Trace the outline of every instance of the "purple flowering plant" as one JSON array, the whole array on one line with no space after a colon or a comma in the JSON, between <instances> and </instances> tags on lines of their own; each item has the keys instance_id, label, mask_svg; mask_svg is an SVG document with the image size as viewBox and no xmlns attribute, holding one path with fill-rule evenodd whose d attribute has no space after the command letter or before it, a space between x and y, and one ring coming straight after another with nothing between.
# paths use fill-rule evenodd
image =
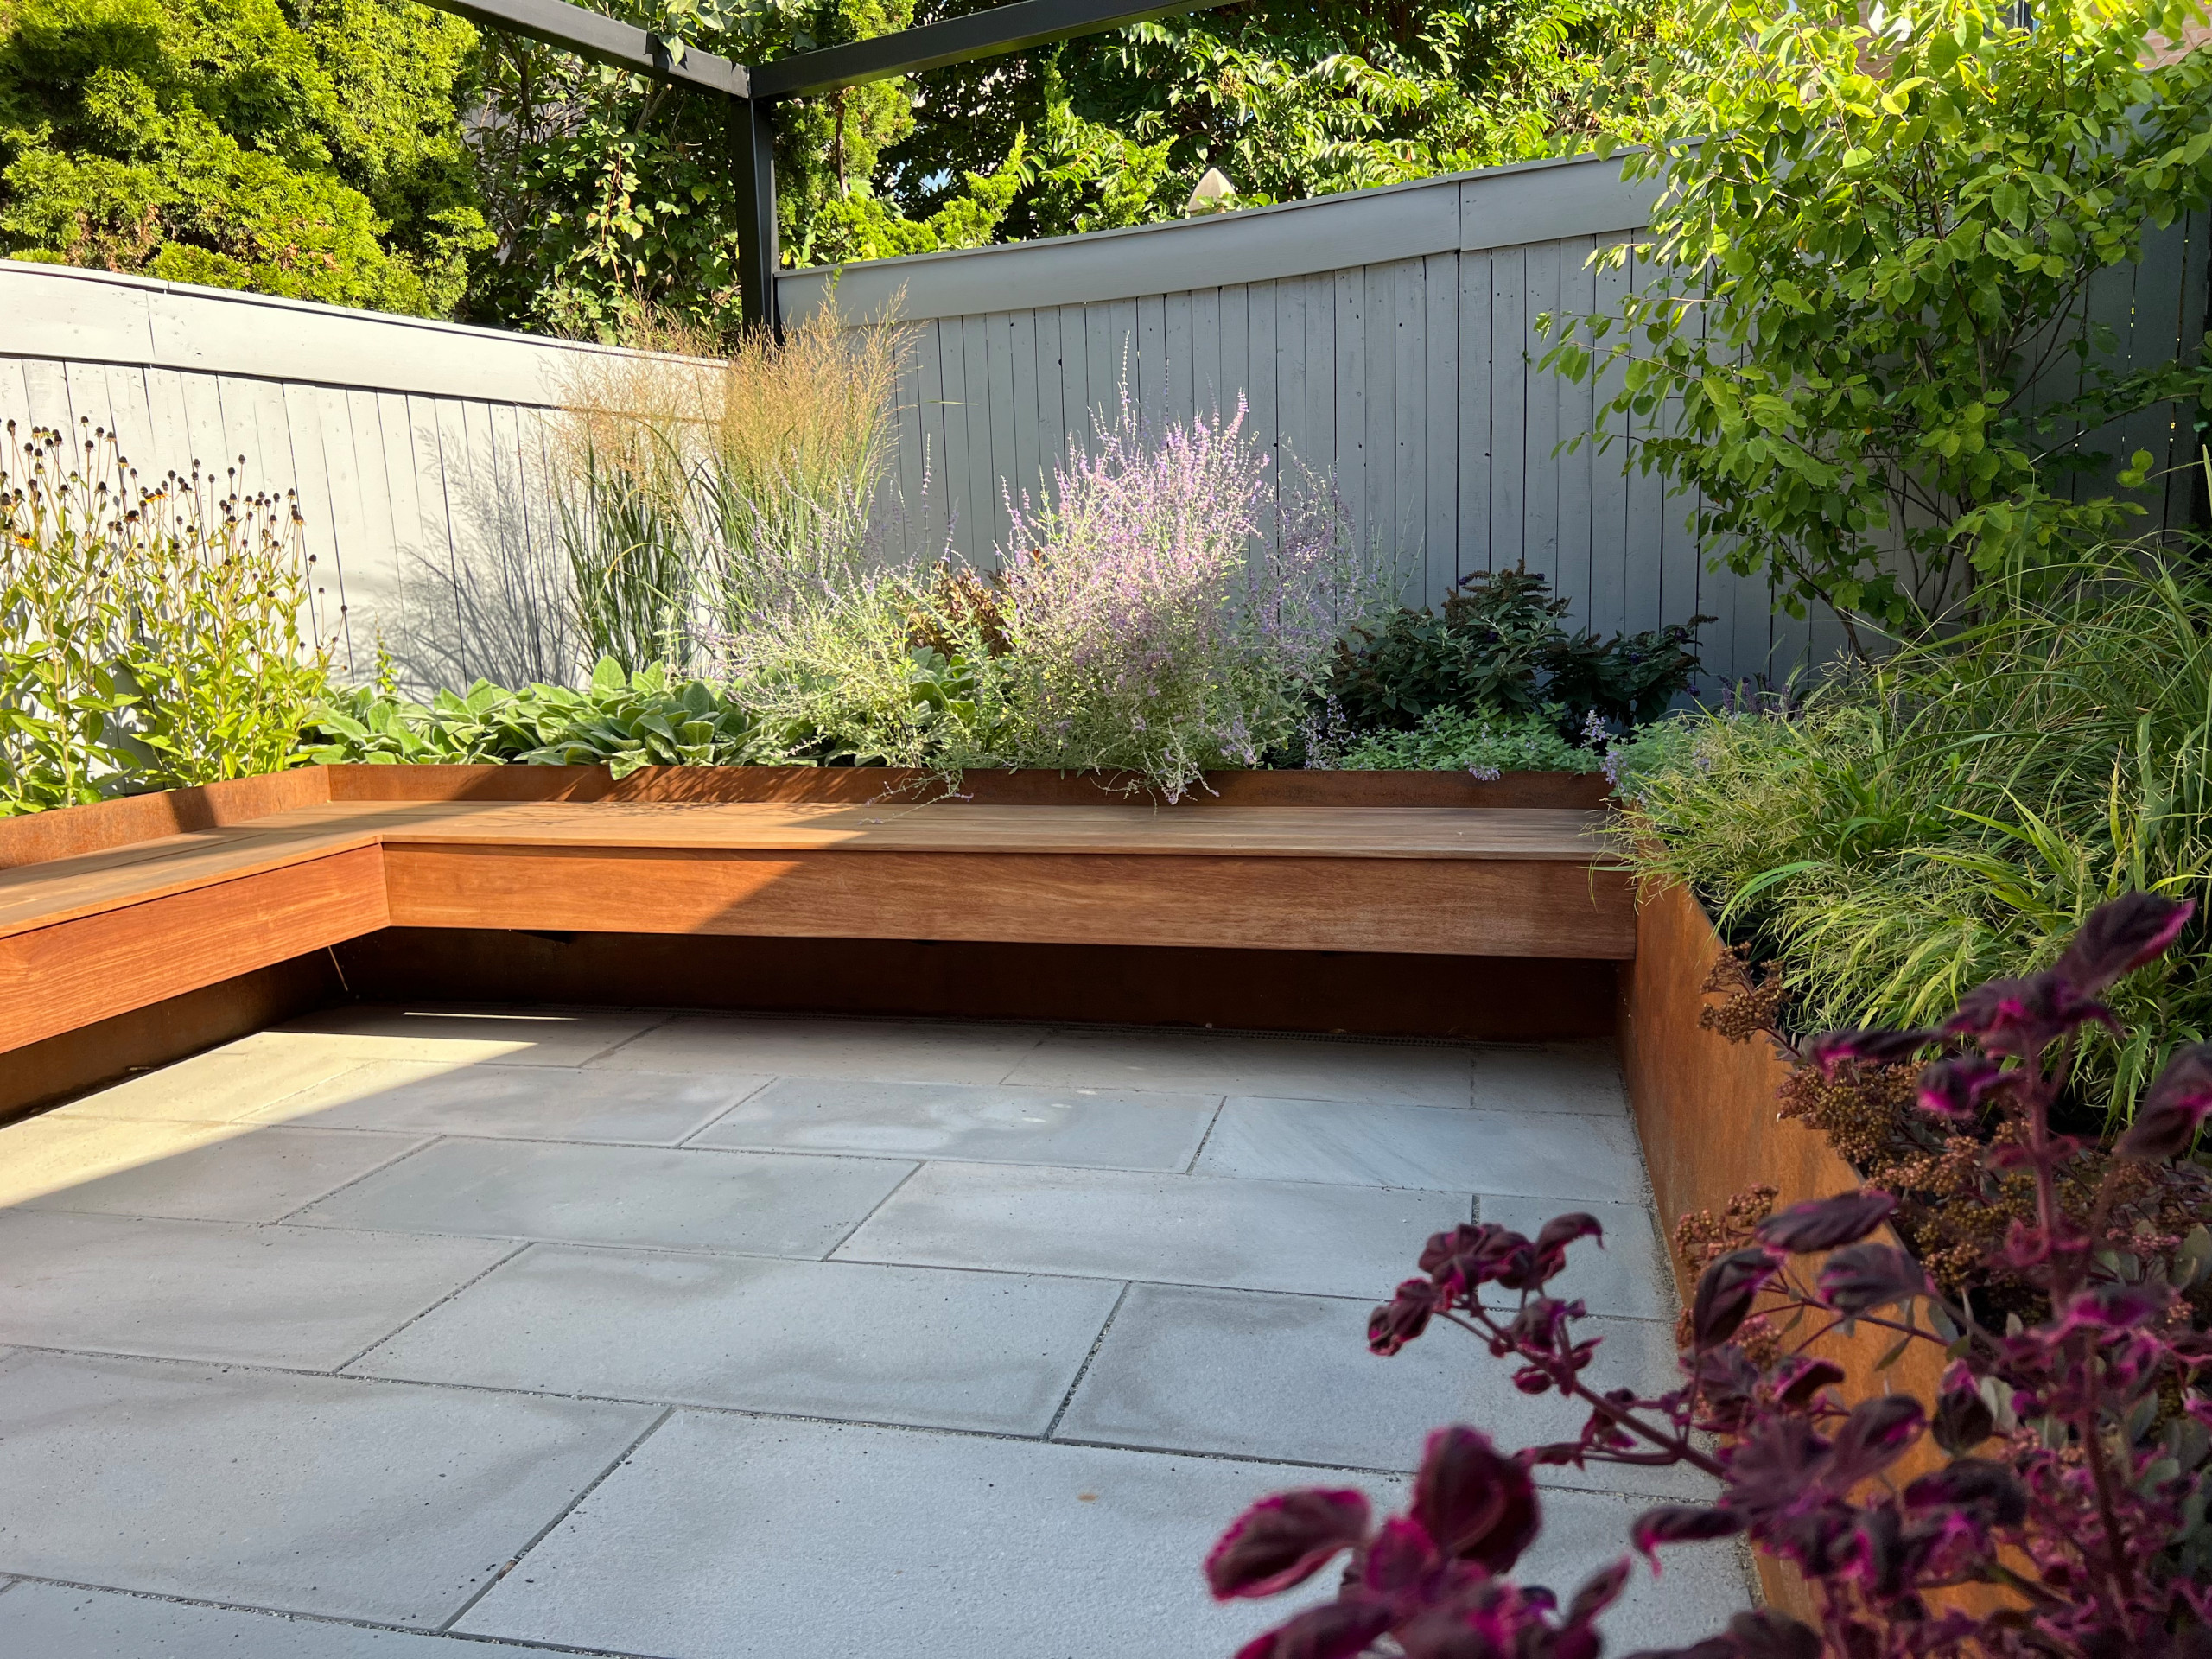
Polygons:
<instances>
[{"instance_id":1,"label":"purple flowering plant","mask_svg":"<svg viewBox=\"0 0 2212 1659\"><path fill-rule=\"evenodd\" d=\"M1504 1454L1471 1427L1440 1429L1427 1442L1408 1513L1376 1524L1357 1491L1312 1490L1268 1497L1233 1523L1205 1563L1211 1588L1222 1599L1275 1595L1348 1554L1338 1594L1253 1641L1238 1659L1345 1659L1376 1651L1415 1659L1594 1659L1602 1648L1593 1621L1627 1584L1630 1557L1599 1573L1567 1603L1511 1575L1541 1522L1533 1471L1550 1465L1691 1465L1719 1483L1713 1502L1655 1507L1632 1522L1628 1542L1657 1566L1661 1547L1739 1536L1797 1568L1816 1592L1818 1629L1770 1608L1747 1612L1675 1659L2159 1659L2212 1655L2212 1535L2205 1516L2212 1403L2199 1379L2212 1351L2190 1298L2212 1255L2202 1227L2181 1240L2145 1236L2114 1191L2129 1172L2185 1156L2212 1105L2212 1043L2177 1050L2119 1141L2085 1211L2062 1202L2062 1185L2090 1149L2052 1124L2082 1028L2117 1024L2100 994L2171 947L2194 906L2138 892L2097 909L2049 970L1981 985L1933 1028L1834 1033L1809 1045L1809 1062L1825 1069L1930 1058L1920 1078L1920 1109L1980 1134L1991 1172L2033 1180L2034 1216L2014 1222L1991 1265L2039 1296L2031 1322L1945 1292L1885 1231L1893 1200L1871 1187L1797 1205L1765 1218L1745 1245L1713 1259L1696 1286L1678 1386L1649 1398L1585 1381L1599 1339L1578 1335L1583 1304L1549 1294L1573 1246L1601 1233L1589 1215L1559 1216L1531 1239L1495 1224L1465 1224L1430 1239L1414 1277L1370 1318L1370 1346L1389 1356L1440 1321L1475 1334L1530 1395L1557 1390L1589 1408L1578 1438ZM1945 1360L1935 1400L1893 1391L1847 1404L1842 1367L1808 1351L1826 1333L1858 1325L1896 1333L1885 1367L1914 1344L1934 1344Z\"/></svg>"},{"instance_id":2,"label":"purple flowering plant","mask_svg":"<svg viewBox=\"0 0 2212 1659\"><path fill-rule=\"evenodd\" d=\"M1058 469L1050 505L1008 502L1010 529L1002 579L1006 720L997 740L1007 762L1139 772L1173 800L1213 766L1252 766L1294 736L1339 636L1378 601L1382 574L1357 543L1327 480L1295 470L1280 480L1246 426L1246 410L1154 425L1134 409L1125 386L1118 421L1102 423L1089 453L1072 449Z\"/></svg>"}]
</instances>

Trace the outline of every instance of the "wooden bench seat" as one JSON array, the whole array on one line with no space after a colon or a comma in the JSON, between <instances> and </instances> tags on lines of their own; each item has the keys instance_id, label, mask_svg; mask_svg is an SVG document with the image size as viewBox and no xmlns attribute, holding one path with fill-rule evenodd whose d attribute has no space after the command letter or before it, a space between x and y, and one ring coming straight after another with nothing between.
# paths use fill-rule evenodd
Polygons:
<instances>
[{"instance_id":1,"label":"wooden bench seat","mask_svg":"<svg viewBox=\"0 0 2212 1659\"><path fill-rule=\"evenodd\" d=\"M387 927L1185 946L1618 960L1634 955L1634 921L1626 874L1611 863L1596 811L1578 808L1089 804L510 798L534 768L511 768L493 798L470 798L435 768L335 768L382 777L300 785L290 801L264 788L251 815L0 869L0 1052ZM438 798L393 798L411 780Z\"/></svg>"}]
</instances>

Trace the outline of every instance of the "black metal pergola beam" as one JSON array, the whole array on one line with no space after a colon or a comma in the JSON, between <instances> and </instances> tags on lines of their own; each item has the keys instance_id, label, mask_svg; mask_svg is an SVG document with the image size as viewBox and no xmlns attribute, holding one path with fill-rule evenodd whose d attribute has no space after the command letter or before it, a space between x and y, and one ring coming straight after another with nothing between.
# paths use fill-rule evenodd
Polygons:
<instances>
[{"instance_id":1,"label":"black metal pergola beam","mask_svg":"<svg viewBox=\"0 0 2212 1659\"><path fill-rule=\"evenodd\" d=\"M472 22L531 38L598 62L658 79L741 99L754 95L747 66L673 44L648 31L562 0L429 0L435 8L461 16Z\"/></svg>"},{"instance_id":2,"label":"black metal pergola beam","mask_svg":"<svg viewBox=\"0 0 2212 1659\"><path fill-rule=\"evenodd\" d=\"M752 69L756 97L805 96L995 56L1227 3L1224 0L1170 0L1169 3L1131 6L1128 0L1016 0L967 15L872 39L792 55Z\"/></svg>"},{"instance_id":3,"label":"black metal pergola beam","mask_svg":"<svg viewBox=\"0 0 2212 1659\"><path fill-rule=\"evenodd\" d=\"M1173 0L1132 4L1129 0L1020 0L874 39L800 54L754 67L700 52L564 0L427 0L428 3L483 26L512 32L619 68L721 95L729 100L730 157L739 190L740 302L747 325L779 327L774 281L779 261L773 171L773 103L782 98L812 95L1096 34L1164 16L1230 3L1232 0Z\"/></svg>"}]
</instances>

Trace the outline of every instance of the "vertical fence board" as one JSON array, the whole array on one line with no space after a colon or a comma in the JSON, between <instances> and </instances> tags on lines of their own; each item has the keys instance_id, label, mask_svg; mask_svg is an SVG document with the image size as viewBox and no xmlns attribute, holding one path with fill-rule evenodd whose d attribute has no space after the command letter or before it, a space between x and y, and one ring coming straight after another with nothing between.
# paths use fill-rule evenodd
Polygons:
<instances>
[{"instance_id":1,"label":"vertical fence board","mask_svg":"<svg viewBox=\"0 0 2212 1659\"><path fill-rule=\"evenodd\" d=\"M1457 520L1459 543L1455 578L1493 568L1491 512L1492 491L1492 278L1489 251L1467 251L1458 255L1458 334L1459 351L1457 366L1459 449Z\"/></svg>"}]
</instances>

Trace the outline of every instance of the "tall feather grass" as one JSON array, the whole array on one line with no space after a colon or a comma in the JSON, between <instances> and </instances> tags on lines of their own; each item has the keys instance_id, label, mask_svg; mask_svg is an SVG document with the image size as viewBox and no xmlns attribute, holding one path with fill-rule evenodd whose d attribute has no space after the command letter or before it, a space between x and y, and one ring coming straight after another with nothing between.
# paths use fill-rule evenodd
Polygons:
<instances>
[{"instance_id":1,"label":"tall feather grass","mask_svg":"<svg viewBox=\"0 0 2212 1659\"><path fill-rule=\"evenodd\" d=\"M666 661L688 672L712 669L721 643L796 596L849 584L871 565L870 520L894 458L895 386L906 349L905 334L885 316L852 327L827 309L777 337L750 332L723 354L708 339L675 325L648 326L632 342L641 353L588 358L571 373L556 430L563 548L571 568L581 626L595 651L635 669Z\"/></svg>"},{"instance_id":2,"label":"tall feather grass","mask_svg":"<svg viewBox=\"0 0 2212 1659\"><path fill-rule=\"evenodd\" d=\"M2118 550L2063 572L2056 600L2034 600L2024 588L1980 627L1915 644L1873 667L1840 675L1787 714L1718 710L1670 722L1630 758L1631 823L1646 874L1688 881L1714 909L1720 925L1782 962L1794 990L1795 1018L1809 1026L1927 1021L1981 980L2047 965L2095 906L2131 887L2212 899L2212 585L2195 569ZM2082 1057L2082 1086L2088 1103L2123 1121L2169 1050L2212 1032L2212 994L2201 918L2183 947L2120 985L2114 996L2129 1038L2096 1037Z\"/></svg>"}]
</instances>

